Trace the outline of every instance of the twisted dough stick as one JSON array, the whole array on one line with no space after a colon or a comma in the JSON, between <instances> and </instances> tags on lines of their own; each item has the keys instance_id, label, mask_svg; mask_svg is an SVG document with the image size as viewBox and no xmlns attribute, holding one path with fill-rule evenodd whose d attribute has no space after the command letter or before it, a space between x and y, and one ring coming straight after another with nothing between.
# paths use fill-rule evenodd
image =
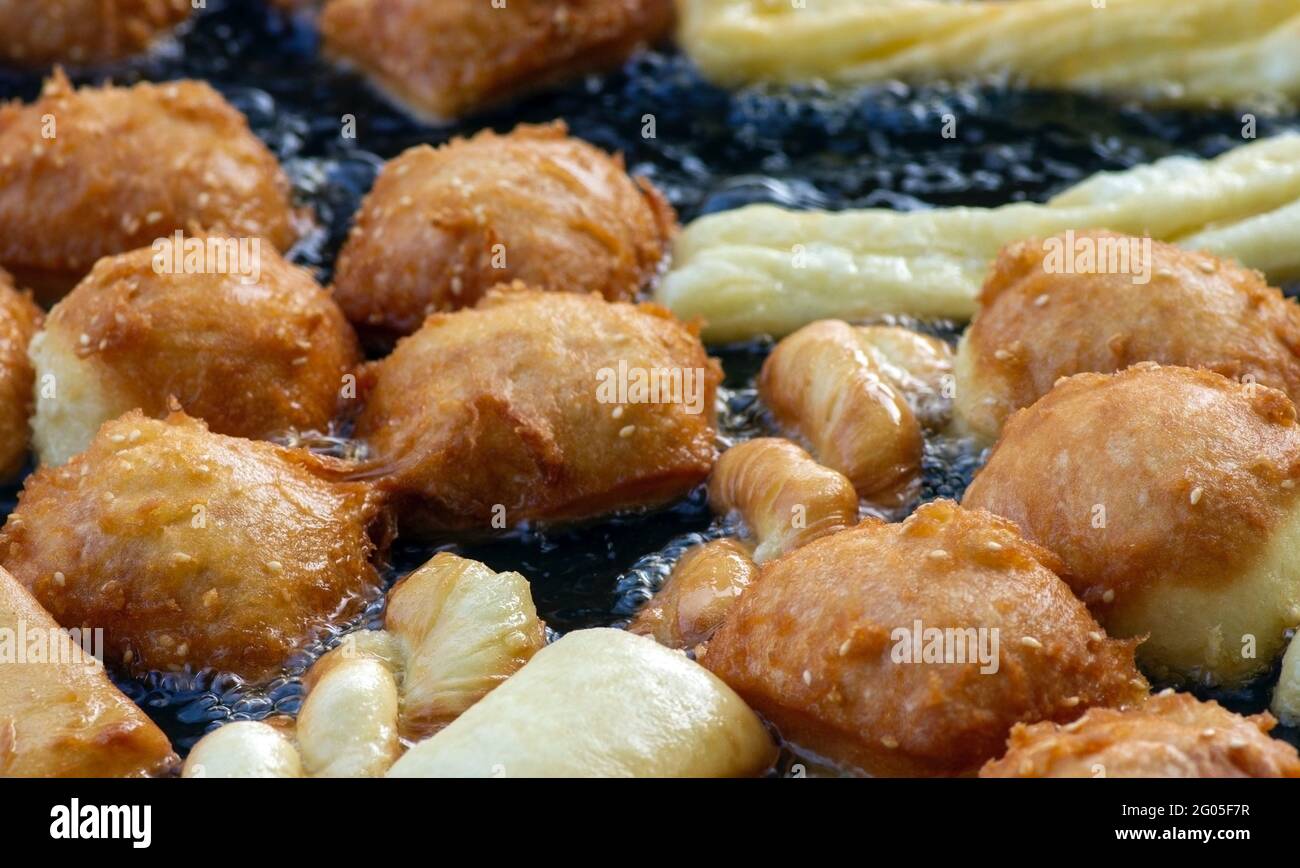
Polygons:
<instances>
[{"instance_id":1,"label":"twisted dough stick","mask_svg":"<svg viewBox=\"0 0 1300 868\"><path fill-rule=\"evenodd\" d=\"M683 0L679 40L707 77L726 84L760 81L792 82L817 79L854 83L892 79L925 80L1010 73L1017 80L1039 88L1115 92L1168 102L1195 104L1241 102L1255 97L1300 96L1300 65L1293 47L1300 36L1300 4L1293 0L1111 0L1005 0L955 3L932 0L815 0L801 4L788 0Z\"/></svg>"},{"instance_id":2,"label":"twisted dough stick","mask_svg":"<svg viewBox=\"0 0 1300 868\"><path fill-rule=\"evenodd\" d=\"M706 319L704 338L711 341L737 340L764 333L783 335L819 318L853 319L887 313L967 319L975 312L977 293L992 259L1004 244L1029 237L1046 237L1069 229L1104 228L1131 235L1147 235L1192 249L1202 249L1264 271L1273 283L1300 276L1300 248L1292 240L1300 234L1300 134L1284 134L1239 147L1209 161L1175 156L1119 173L1100 173L1042 204L1017 203L993 209L951 208L905 213L876 209L824 212L796 212L761 204L705 217L690 224L675 243L673 269L658 288L658 300L682 319Z\"/></svg>"}]
</instances>

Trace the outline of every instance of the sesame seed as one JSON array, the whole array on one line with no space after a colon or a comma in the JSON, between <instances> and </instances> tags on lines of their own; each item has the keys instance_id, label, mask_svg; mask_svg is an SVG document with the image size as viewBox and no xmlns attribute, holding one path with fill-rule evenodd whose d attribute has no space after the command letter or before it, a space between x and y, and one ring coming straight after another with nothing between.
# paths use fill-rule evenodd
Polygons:
<instances>
[{"instance_id":1,"label":"sesame seed","mask_svg":"<svg viewBox=\"0 0 1300 868\"><path fill-rule=\"evenodd\" d=\"M1001 551L1004 548L1001 544L995 541L989 541L986 545L987 550L993 552Z\"/></svg>"},{"instance_id":2,"label":"sesame seed","mask_svg":"<svg viewBox=\"0 0 1300 868\"><path fill-rule=\"evenodd\" d=\"M1000 361L1004 361L1009 359L1013 356L1010 352L1004 349L999 349L994 352L994 358Z\"/></svg>"},{"instance_id":3,"label":"sesame seed","mask_svg":"<svg viewBox=\"0 0 1300 868\"><path fill-rule=\"evenodd\" d=\"M1087 634L1090 641L1096 642L1100 642L1104 639L1104 635L1098 631L1092 631Z\"/></svg>"},{"instance_id":4,"label":"sesame seed","mask_svg":"<svg viewBox=\"0 0 1300 868\"><path fill-rule=\"evenodd\" d=\"M1203 491L1202 487L1198 486L1191 490L1189 497L1189 501L1193 506L1199 503L1203 495Z\"/></svg>"},{"instance_id":5,"label":"sesame seed","mask_svg":"<svg viewBox=\"0 0 1300 868\"><path fill-rule=\"evenodd\" d=\"M892 750L898 747L899 743L897 739L891 736L885 736L881 738L881 744L886 748Z\"/></svg>"},{"instance_id":6,"label":"sesame seed","mask_svg":"<svg viewBox=\"0 0 1300 868\"><path fill-rule=\"evenodd\" d=\"M616 419L620 419L624 414L624 407L620 405L616 406L612 412L612 418Z\"/></svg>"},{"instance_id":7,"label":"sesame seed","mask_svg":"<svg viewBox=\"0 0 1300 868\"><path fill-rule=\"evenodd\" d=\"M1048 294L1044 293L1036 297L1034 301L1035 306L1041 307L1047 304L1049 300Z\"/></svg>"},{"instance_id":8,"label":"sesame seed","mask_svg":"<svg viewBox=\"0 0 1300 868\"><path fill-rule=\"evenodd\" d=\"M1020 644L1026 647L1037 649L1042 649L1043 647L1042 643L1037 638L1030 636L1025 636L1020 639Z\"/></svg>"},{"instance_id":9,"label":"sesame seed","mask_svg":"<svg viewBox=\"0 0 1300 868\"><path fill-rule=\"evenodd\" d=\"M53 580L56 586L62 587L65 585L66 579L65 574L60 571L55 571L53 575Z\"/></svg>"},{"instance_id":10,"label":"sesame seed","mask_svg":"<svg viewBox=\"0 0 1300 868\"><path fill-rule=\"evenodd\" d=\"M625 439L631 437L635 430L636 425L627 425L620 429L618 437Z\"/></svg>"},{"instance_id":11,"label":"sesame seed","mask_svg":"<svg viewBox=\"0 0 1300 868\"><path fill-rule=\"evenodd\" d=\"M812 681L812 675L810 670L804 670L802 674L802 679L806 685L811 685Z\"/></svg>"},{"instance_id":12,"label":"sesame seed","mask_svg":"<svg viewBox=\"0 0 1300 868\"><path fill-rule=\"evenodd\" d=\"M282 564L277 560L273 560L266 563L266 567L271 571L277 573L281 572L283 568Z\"/></svg>"},{"instance_id":13,"label":"sesame seed","mask_svg":"<svg viewBox=\"0 0 1300 868\"><path fill-rule=\"evenodd\" d=\"M1108 604L1113 602L1115 598L1115 594L1112 589L1108 589L1103 593L1102 598L1103 602Z\"/></svg>"},{"instance_id":14,"label":"sesame seed","mask_svg":"<svg viewBox=\"0 0 1300 868\"><path fill-rule=\"evenodd\" d=\"M935 549L928 552L928 557L933 560L940 560L948 557L948 551L941 549Z\"/></svg>"},{"instance_id":15,"label":"sesame seed","mask_svg":"<svg viewBox=\"0 0 1300 868\"><path fill-rule=\"evenodd\" d=\"M846 639L839 647L839 655L843 656L847 655L851 647L851 640Z\"/></svg>"},{"instance_id":16,"label":"sesame seed","mask_svg":"<svg viewBox=\"0 0 1300 868\"><path fill-rule=\"evenodd\" d=\"M1063 699L1063 705L1070 708L1078 706L1082 700L1077 696L1071 696Z\"/></svg>"}]
</instances>

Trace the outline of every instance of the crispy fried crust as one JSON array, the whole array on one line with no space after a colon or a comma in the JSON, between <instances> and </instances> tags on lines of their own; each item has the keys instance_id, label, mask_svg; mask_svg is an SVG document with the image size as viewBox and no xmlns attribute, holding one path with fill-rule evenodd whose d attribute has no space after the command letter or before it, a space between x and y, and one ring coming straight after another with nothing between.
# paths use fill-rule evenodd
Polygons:
<instances>
[{"instance_id":1,"label":"crispy fried crust","mask_svg":"<svg viewBox=\"0 0 1300 868\"><path fill-rule=\"evenodd\" d=\"M693 547L682 556L661 588L639 612L627 629L633 633L650 636L669 648L688 649L708 640L745 590L757 577L758 570L745 546L733 539L723 538Z\"/></svg>"},{"instance_id":2,"label":"crispy fried crust","mask_svg":"<svg viewBox=\"0 0 1300 868\"><path fill-rule=\"evenodd\" d=\"M512 0L501 7L477 0L330 0L319 21L327 52L363 70L378 87L419 115L446 119L592 71L617 65L637 48L667 36L674 19L673 0Z\"/></svg>"},{"instance_id":3,"label":"crispy fried crust","mask_svg":"<svg viewBox=\"0 0 1300 868\"><path fill-rule=\"evenodd\" d=\"M684 494L707 477L715 459L715 392L722 375L718 363L709 357L693 331L656 306L606 302L598 296L532 291L518 286L491 293L478 307L430 317L421 330L400 342L391 356L363 370L369 396L356 428L357 435L368 440L377 457L364 472L397 495L405 528L418 532L464 528L486 532L530 520L560 521L595 516L619 509L660 504ZM606 403L601 400L602 372L617 372L621 361L631 370L687 370L702 386L700 413L692 413L685 402Z\"/></svg>"},{"instance_id":4,"label":"crispy fried crust","mask_svg":"<svg viewBox=\"0 0 1300 868\"><path fill-rule=\"evenodd\" d=\"M42 323L42 313L27 294L16 291L9 275L0 268L0 481L12 480L25 464L30 438L28 419L31 412L34 377L33 368L27 354L27 345Z\"/></svg>"},{"instance_id":5,"label":"crispy fried crust","mask_svg":"<svg viewBox=\"0 0 1300 868\"><path fill-rule=\"evenodd\" d=\"M1285 629L1300 619L1300 573L1290 568L1273 569L1270 544L1295 522L1300 461L1300 432L1293 403L1282 393L1262 386L1243 386L1214 373L1143 363L1115 375L1081 374L1062 381L1036 404L1011 416L989 460L968 489L963 503L1010 518L1028 537L1053 550L1064 562L1063 576L1109 630L1118 635L1152 634L1139 656L1163 678L1206 676L1236 682L1267 666L1281 646ZM1238 652L1247 633L1258 643L1257 655L1245 659ZM1295 559L1282 552L1284 564Z\"/></svg>"},{"instance_id":6,"label":"crispy fried crust","mask_svg":"<svg viewBox=\"0 0 1300 868\"><path fill-rule=\"evenodd\" d=\"M75 643L12 575L0 568L0 628L10 631L16 644L20 633L28 639L21 650L28 655L34 635L47 653L46 659L0 655L0 777L134 777L165 773L178 762L165 735L111 683L101 667L85 651L94 644ZM17 644L9 649L17 654Z\"/></svg>"},{"instance_id":7,"label":"crispy fried crust","mask_svg":"<svg viewBox=\"0 0 1300 868\"><path fill-rule=\"evenodd\" d=\"M457 139L437 149L421 144L387 164L359 211L355 225L339 256L333 291L351 320L366 333L392 339L415 331L429 313L474 305L492 285L518 279L539 290L597 292L612 301L629 301L657 270L677 222L670 205L650 183L628 177L621 160L567 135L563 123L520 127L503 136L486 129L469 139Z\"/></svg>"},{"instance_id":8,"label":"crispy fried crust","mask_svg":"<svg viewBox=\"0 0 1300 868\"><path fill-rule=\"evenodd\" d=\"M1112 373L1142 361L1213 370L1228 377L1278 388L1293 397L1300 395L1300 307L1266 284L1259 273L1207 254L1191 252L1172 245L1100 231L1077 233L1074 238L1094 250L1133 251L1129 244L1150 244L1150 256L1129 257L1131 272L1147 267L1145 284L1141 273L1059 273L1059 254L1069 236L1019 242L1003 249L982 289L978 316L962 338L958 360L957 409L965 427L991 442L1012 411L1028 406L1050 390L1058 378L1084 372ZM1123 264L1123 257L1110 257L1112 264Z\"/></svg>"},{"instance_id":9,"label":"crispy fried crust","mask_svg":"<svg viewBox=\"0 0 1300 868\"><path fill-rule=\"evenodd\" d=\"M106 62L143 52L160 36L187 19L193 11L193 0L0 0L0 63L27 67L43 67L57 62L77 65Z\"/></svg>"},{"instance_id":10,"label":"crispy fried crust","mask_svg":"<svg viewBox=\"0 0 1300 868\"><path fill-rule=\"evenodd\" d=\"M86 279L53 309L33 354L42 373L56 365L45 357L54 352L64 378L75 375L87 400L79 403L71 384L37 403L36 438L42 460L58 464L82 449L101 423L137 407L154 418L167 414L173 397L188 414L203 418L213 432L259 439L288 429L325 431L338 408L345 377L361 359L355 335L335 303L306 270L290 265L268 244L260 244L258 281L239 274L233 254L224 273L155 273L156 248L146 248L99 261ZM215 236L188 239L193 243L238 247L239 240ZM73 444L60 425L76 415L76 429L85 435Z\"/></svg>"},{"instance_id":11,"label":"crispy fried crust","mask_svg":"<svg viewBox=\"0 0 1300 868\"><path fill-rule=\"evenodd\" d=\"M950 501L939 501L923 506L900 525L873 520L814 542L766 565L699 658L798 747L842 765L874 775L941 775L970 773L1001 752L1010 727L1018 721L1069 721L1092 705L1115 705L1141 700L1147 689L1133 662L1134 643L1107 639L1082 605L1052 571L1057 561L1049 552L1022 539L1010 523L983 512L962 509ZM982 674L980 661L914 663L899 655L920 621L922 630L998 630L998 671Z\"/></svg>"},{"instance_id":12,"label":"crispy fried crust","mask_svg":"<svg viewBox=\"0 0 1300 868\"><path fill-rule=\"evenodd\" d=\"M41 468L28 479L17 506L0 533L0 555L5 565L61 623L102 626L106 632L106 659L134 672L212 667L258 681L277 672L289 654L306 643L314 631L350 617L379 592L380 579L371 561L377 542L386 543L379 495L369 484L338 481L344 465L297 450L208 433L203 423L177 412L164 421L150 420L136 410L104 426L89 449L61 468Z\"/></svg>"},{"instance_id":13,"label":"crispy fried crust","mask_svg":"<svg viewBox=\"0 0 1300 868\"><path fill-rule=\"evenodd\" d=\"M75 90L58 71L31 105L13 103L0 107L0 263L49 302L70 289L101 257L144 247L176 230L221 232L238 237L259 237L283 251L296 239L287 180L271 152L250 132L245 118L206 83L187 81Z\"/></svg>"},{"instance_id":14,"label":"crispy fried crust","mask_svg":"<svg viewBox=\"0 0 1300 868\"><path fill-rule=\"evenodd\" d=\"M1300 777L1300 760L1294 747L1266 735L1276 723L1268 713L1245 717L1231 713L1214 702L1202 702L1189 695L1170 691L1154 696L1139 706L1121 711L1107 708L1091 709L1080 719L1063 727L1052 722L1014 727L1005 756L981 768L980 777L1129 778L1227 778Z\"/></svg>"}]
</instances>

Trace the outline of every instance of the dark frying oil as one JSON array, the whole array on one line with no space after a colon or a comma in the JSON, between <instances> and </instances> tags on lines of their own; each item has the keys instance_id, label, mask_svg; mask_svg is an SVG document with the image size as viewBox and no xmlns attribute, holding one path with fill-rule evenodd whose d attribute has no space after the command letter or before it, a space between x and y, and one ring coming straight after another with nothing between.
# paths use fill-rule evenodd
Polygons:
<instances>
[{"instance_id":1,"label":"dark frying oil","mask_svg":"<svg viewBox=\"0 0 1300 868\"><path fill-rule=\"evenodd\" d=\"M648 176L667 193L684 220L750 203L769 202L797 208L989 206L1020 200L1038 201L1097 171L1122 169L1174 153L1212 156L1242 143L1243 118L1237 113L1153 112L1078 96L1024 92L993 83L914 88L892 83L837 94L817 85L791 90L753 88L731 94L703 83L686 59L672 52L647 52L617 71L453 125L435 128L413 122L372 93L357 77L331 69L318 55L318 40L307 18L284 18L252 0L213 0L192 26L149 58L93 75L75 75L78 81L203 78L238 106L285 165L301 202L312 206L322 227L291 253L325 280L353 214L383 161L418 143L438 143L488 126L504 132L518 123L564 119L574 134L625 156L631 170ZM554 631L623 623L654 590L685 546L723 533L698 491L671 508L562 530L525 529L495 542L439 546L528 576L540 614ZM333 630L293 661L285 676L268 687L250 688L225 675L163 676L122 684L184 749L218 720L297 712L301 671L340 634ZM727 371L723 439L728 442L768 430L751 383L771 341L715 348ZM936 441L926 446L923 497L959 497L980 460L958 444ZM1259 711L1268 705L1267 678L1257 688L1236 693L1206 692L1238 711ZM31 99L39 90L39 76L0 73L0 97ZM419 565L434 551L398 542L388 579ZM1258 136L1300 127L1300 117L1258 117ZM11 511L17 489L0 491L0 515ZM949 115L956 123L955 139L940 134ZM378 605L357 623L377 622ZM952 335L950 323L934 329Z\"/></svg>"}]
</instances>

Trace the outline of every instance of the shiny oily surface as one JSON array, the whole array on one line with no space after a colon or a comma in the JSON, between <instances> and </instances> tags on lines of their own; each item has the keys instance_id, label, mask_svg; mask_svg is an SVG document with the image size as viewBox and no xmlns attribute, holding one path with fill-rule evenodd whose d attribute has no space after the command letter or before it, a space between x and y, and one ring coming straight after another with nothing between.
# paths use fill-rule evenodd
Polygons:
<instances>
[{"instance_id":1,"label":"shiny oily surface","mask_svg":"<svg viewBox=\"0 0 1300 868\"><path fill-rule=\"evenodd\" d=\"M250 119L251 126L284 164L298 200L315 208L320 226L290 252L292 261L315 268L324 283L358 204L383 162L417 143L435 144L488 127L505 132L519 122L567 121L572 134L610 151L623 151L630 172L648 176L664 191L683 219L759 201L799 208L991 206L1011 201L1039 201L1096 171L1121 169L1174 153L1212 156L1241 142L1241 113L1157 113L1075 96L1010 91L1000 85L938 85L920 90L890 83L836 94L822 88L721 90L705 84L683 56L656 51L632 60L620 71L574 84L443 128L416 124L371 92L358 77L336 71L319 57L317 36L307 19L282 17L254 0L209 0L207 12L149 56L90 76L73 76L79 82L205 78ZM523 529L497 541L412 547L400 541L385 576L390 582L425 562L435 549L450 550L501 571L518 570L530 579L539 614L553 631L624 624L666 576L688 546L723 534L700 491L667 509L563 530ZM331 634L294 657L285 676L260 689L246 689L237 679L209 672L186 678L155 676L122 685L185 751L215 721L297 712L301 695L300 675L316 656L339 639ZM728 441L775 432L756 400L753 380L771 344L712 348L727 372L722 430ZM980 458L962 444L929 438L922 459L924 498L960 496ZM39 91L40 75L0 71L0 97L30 99ZM1238 711L1257 712L1268 706L1269 687L1213 696ZM1259 117L1258 136L1300 127L1300 116ZM945 140L940 133L946 114L957 119L957 137ZM317 440L314 447L337 454L350 448L341 441ZM926 327L953 340L957 329L941 322ZM16 486L0 496L0 514L12 508ZM375 605L358 621L377 626L380 613ZM647 113L654 116L654 138L643 137ZM355 121L355 138L344 137L345 115ZM777 767L786 772L794 759L786 754ZM1296 732L1273 731L1296 742Z\"/></svg>"}]
</instances>

